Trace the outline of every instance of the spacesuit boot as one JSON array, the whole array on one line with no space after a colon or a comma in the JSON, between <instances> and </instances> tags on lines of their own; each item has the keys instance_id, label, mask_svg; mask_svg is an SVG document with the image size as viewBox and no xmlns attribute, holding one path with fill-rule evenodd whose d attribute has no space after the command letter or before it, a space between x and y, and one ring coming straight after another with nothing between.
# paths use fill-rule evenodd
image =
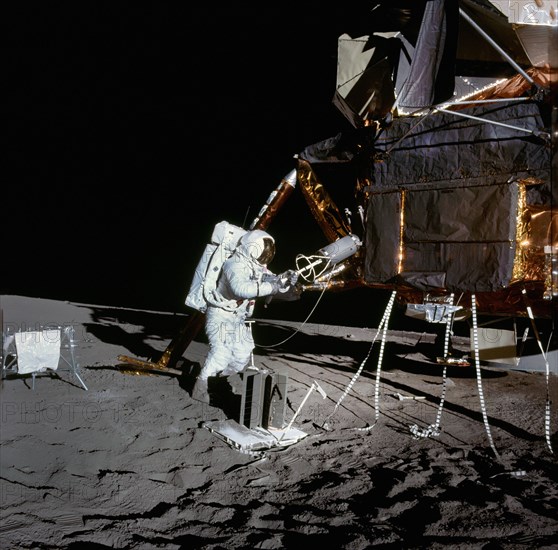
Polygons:
<instances>
[{"instance_id":1,"label":"spacesuit boot","mask_svg":"<svg viewBox=\"0 0 558 550\"><path fill-rule=\"evenodd\" d=\"M210 399L208 391L208 379L202 379L198 378L193 388L191 395L192 399L205 403L209 403Z\"/></svg>"}]
</instances>

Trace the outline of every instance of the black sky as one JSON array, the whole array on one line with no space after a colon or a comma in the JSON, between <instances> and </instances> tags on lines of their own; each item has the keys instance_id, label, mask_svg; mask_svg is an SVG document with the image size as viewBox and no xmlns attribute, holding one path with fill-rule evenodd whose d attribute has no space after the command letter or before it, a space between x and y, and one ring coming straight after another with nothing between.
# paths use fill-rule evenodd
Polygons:
<instances>
[{"instance_id":1,"label":"black sky","mask_svg":"<svg viewBox=\"0 0 558 550\"><path fill-rule=\"evenodd\" d=\"M185 3L76 3L39 5L19 16L4 43L6 98L3 106L5 153L8 164L3 187L4 222L2 291L129 307L184 311L183 301L195 266L214 225L222 220L247 227L281 179L296 166L293 156L306 147L350 127L331 101L335 90L338 36L355 28L359 21L349 4L333 9L316 2L292 2L245 6L237 3L192 5ZM312 253L327 242L312 218L298 190L268 229L277 239L278 252L272 268L276 271L292 267L296 253Z\"/></svg>"}]
</instances>

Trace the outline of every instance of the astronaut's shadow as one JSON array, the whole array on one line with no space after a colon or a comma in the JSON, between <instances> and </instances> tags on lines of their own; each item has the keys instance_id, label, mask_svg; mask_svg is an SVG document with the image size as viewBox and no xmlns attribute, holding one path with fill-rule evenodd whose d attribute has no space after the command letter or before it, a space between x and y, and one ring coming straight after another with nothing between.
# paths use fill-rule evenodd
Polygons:
<instances>
[{"instance_id":1,"label":"astronaut's shadow","mask_svg":"<svg viewBox=\"0 0 558 550\"><path fill-rule=\"evenodd\" d=\"M240 416L241 404L242 395L238 392L237 385L234 383L237 376L217 376L208 378L208 391L210 398L210 405L217 408L221 409L228 419L239 421Z\"/></svg>"},{"instance_id":2,"label":"astronaut's shadow","mask_svg":"<svg viewBox=\"0 0 558 550\"><path fill-rule=\"evenodd\" d=\"M242 380L239 374L230 376L213 376L208 378L208 391L210 399L209 405L221 409L227 418L237 420L240 418ZM183 374L179 378L179 386L191 396L196 381L201 369L200 363L196 362L190 362L183 359L177 363L177 368L181 370Z\"/></svg>"}]
</instances>

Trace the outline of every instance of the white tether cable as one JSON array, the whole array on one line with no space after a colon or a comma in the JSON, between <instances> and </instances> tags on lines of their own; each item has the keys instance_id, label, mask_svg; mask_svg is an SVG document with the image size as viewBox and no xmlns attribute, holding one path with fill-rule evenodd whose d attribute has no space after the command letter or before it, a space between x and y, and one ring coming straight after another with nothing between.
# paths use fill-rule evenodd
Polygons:
<instances>
[{"instance_id":1,"label":"white tether cable","mask_svg":"<svg viewBox=\"0 0 558 550\"><path fill-rule=\"evenodd\" d=\"M368 352L361 364L337 402L332 413L324 420L323 427L327 429L327 424L330 419L336 412L338 408L349 392L360 375L371 353L379 333L382 329L382 339L378 361L375 385L375 423L373 425L363 429L367 430L371 429L376 423L379 417L379 396L380 378L381 366L385 345L388 322L396 295L396 291L393 291L388 302L387 306L377 331L373 339Z\"/></svg>"}]
</instances>

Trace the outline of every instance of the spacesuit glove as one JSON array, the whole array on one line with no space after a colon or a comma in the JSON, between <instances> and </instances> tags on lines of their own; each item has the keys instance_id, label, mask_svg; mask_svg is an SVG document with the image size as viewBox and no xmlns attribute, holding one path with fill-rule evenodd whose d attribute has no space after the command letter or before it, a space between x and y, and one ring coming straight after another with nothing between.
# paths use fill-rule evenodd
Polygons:
<instances>
[{"instance_id":1,"label":"spacesuit glove","mask_svg":"<svg viewBox=\"0 0 558 550\"><path fill-rule=\"evenodd\" d=\"M296 284L299 275L297 271L293 270L287 270L278 276L279 280L285 289Z\"/></svg>"},{"instance_id":2,"label":"spacesuit glove","mask_svg":"<svg viewBox=\"0 0 558 550\"><path fill-rule=\"evenodd\" d=\"M290 270L278 275L276 279L275 283L273 283L273 294L284 293L288 291L295 284L298 277L297 272Z\"/></svg>"}]
</instances>

